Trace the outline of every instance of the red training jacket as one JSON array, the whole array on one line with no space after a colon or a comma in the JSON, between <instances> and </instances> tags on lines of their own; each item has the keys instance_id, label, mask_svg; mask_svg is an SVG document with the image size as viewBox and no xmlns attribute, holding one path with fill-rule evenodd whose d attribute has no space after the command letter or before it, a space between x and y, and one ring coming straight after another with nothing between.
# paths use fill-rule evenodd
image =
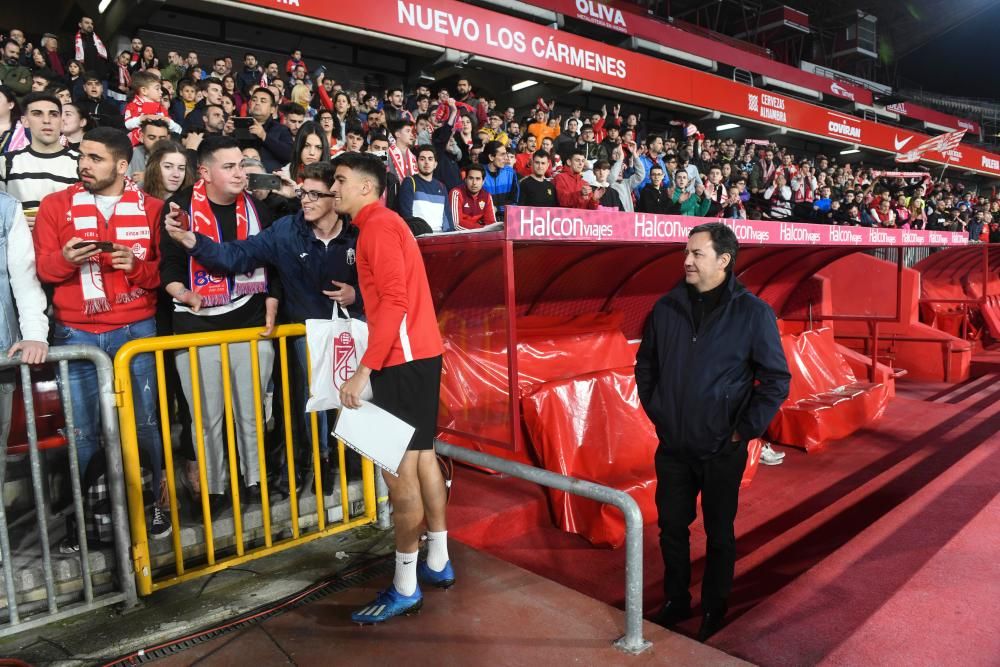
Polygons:
<instances>
[{"instance_id":1,"label":"red training jacket","mask_svg":"<svg viewBox=\"0 0 1000 667\"><path fill-rule=\"evenodd\" d=\"M443 348L423 259L415 238L400 216L378 201L364 207L353 220L359 231L357 246L357 268L369 329L368 348L361 361L368 368L376 370L420 359L431 358L443 354Z\"/></svg>"},{"instance_id":2,"label":"red training jacket","mask_svg":"<svg viewBox=\"0 0 1000 667\"><path fill-rule=\"evenodd\" d=\"M553 184L556 190L557 201L560 207L583 209L595 209L599 206L599 202L591 197L585 197L580 193L585 183L581 174L576 174L569 170L564 170L553 178Z\"/></svg>"}]
</instances>

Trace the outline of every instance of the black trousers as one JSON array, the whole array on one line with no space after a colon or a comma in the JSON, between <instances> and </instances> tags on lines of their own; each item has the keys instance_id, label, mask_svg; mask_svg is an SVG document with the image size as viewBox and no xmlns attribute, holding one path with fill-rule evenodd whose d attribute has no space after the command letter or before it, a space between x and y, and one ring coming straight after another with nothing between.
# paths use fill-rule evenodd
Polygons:
<instances>
[{"instance_id":1,"label":"black trousers","mask_svg":"<svg viewBox=\"0 0 1000 667\"><path fill-rule=\"evenodd\" d=\"M747 440L728 444L716 456L703 460L664 453L662 446L654 457L657 480L656 498L661 549L665 568L664 583L665 599L679 605L690 604L690 526L696 518L696 499L700 491L705 530L707 536L706 567L702 583L702 607L704 611L721 611L725 609L733 580L736 556L736 544L734 528L740 484L747 459Z\"/></svg>"}]
</instances>

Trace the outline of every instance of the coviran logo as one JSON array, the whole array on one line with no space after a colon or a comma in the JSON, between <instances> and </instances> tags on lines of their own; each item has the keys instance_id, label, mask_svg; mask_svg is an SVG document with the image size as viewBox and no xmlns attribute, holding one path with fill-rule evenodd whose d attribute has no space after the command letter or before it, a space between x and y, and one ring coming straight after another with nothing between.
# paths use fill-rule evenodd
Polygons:
<instances>
[{"instance_id":1,"label":"coviran logo","mask_svg":"<svg viewBox=\"0 0 1000 667\"><path fill-rule=\"evenodd\" d=\"M852 139L860 139L862 133L861 128L850 124L845 120L837 118L829 119L828 126L828 130L831 134Z\"/></svg>"},{"instance_id":2,"label":"coviran logo","mask_svg":"<svg viewBox=\"0 0 1000 667\"><path fill-rule=\"evenodd\" d=\"M627 31L627 26L623 15L620 10L592 0L576 0L575 4L578 12L585 20L612 27L622 31Z\"/></svg>"}]
</instances>

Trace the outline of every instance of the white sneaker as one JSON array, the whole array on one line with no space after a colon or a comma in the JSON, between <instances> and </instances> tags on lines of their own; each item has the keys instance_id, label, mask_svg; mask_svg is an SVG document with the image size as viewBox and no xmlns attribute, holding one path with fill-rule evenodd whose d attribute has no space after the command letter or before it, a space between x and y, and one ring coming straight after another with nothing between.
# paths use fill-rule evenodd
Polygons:
<instances>
[{"instance_id":1,"label":"white sneaker","mask_svg":"<svg viewBox=\"0 0 1000 667\"><path fill-rule=\"evenodd\" d=\"M767 465L780 465L785 457L784 453L775 451L769 443L765 443L762 449L760 457L760 463Z\"/></svg>"}]
</instances>

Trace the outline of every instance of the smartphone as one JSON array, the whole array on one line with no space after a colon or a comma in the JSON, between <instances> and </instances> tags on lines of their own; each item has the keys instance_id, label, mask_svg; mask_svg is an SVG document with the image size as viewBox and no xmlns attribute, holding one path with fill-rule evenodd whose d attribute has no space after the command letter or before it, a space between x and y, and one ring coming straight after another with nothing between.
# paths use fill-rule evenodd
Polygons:
<instances>
[{"instance_id":1,"label":"smartphone","mask_svg":"<svg viewBox=\"0 0 1000 667\"><path fill-rule=\"evenodd\" d=\"M91 241L83 241L74 245L72 248L78 250L88 246L94 246L99 251L103 253L108 253L113 252L113 242L99 241L95 242Z\"/></svg>"},{"instance_id":2,"label":"smartphone","mask_svg":"<svg viewBox=\"0 0 1000 667\"><path fill-rule=\"evenodd\" d=\"M325 75L327 69L325 65L321 65L315 69L311 77L315 80L321 75Z\"/></svg>"},{"instance_id":3,"label":"smartphone","mask_svg":"<svg viewBox=\"0 0 1000 667\"><path fill-rule=\"evenodd\" d=\"M250 128L254 125L255 120L251 117L233 117L234 127L234 138L239 141L249 141L255 139L254 135L250 132Z\"/></svg>"},{"instance_id":4,"label":"smartphone","mask_svg":"<svg viewBox=\"0 0 1000 667\"><path fill-rule=\"evenodd\" d=\"M248 175L248 190L279 190L282 186L282 182L279 176L271 174L255 174Z\"/></svg>"}]
</instances>

